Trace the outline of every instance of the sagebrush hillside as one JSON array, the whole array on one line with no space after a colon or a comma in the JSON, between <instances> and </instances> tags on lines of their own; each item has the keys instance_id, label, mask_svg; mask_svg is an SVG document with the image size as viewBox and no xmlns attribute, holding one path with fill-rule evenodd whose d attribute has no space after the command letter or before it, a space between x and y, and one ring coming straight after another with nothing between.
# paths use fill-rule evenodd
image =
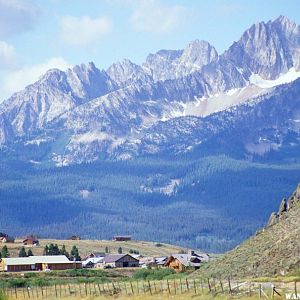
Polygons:
<instances>
[{"instance_id":1,"label":"sagebrush hillside","mask_svg":"<svg viewBox=\"0 0 300 300\"><path fill-rule=\"evenodd\" d=\"M252 277L278 275L282 275L299 268L300 266L300 184L297 189L289 198L286 205L281 205L275 221L274 220L274 213L270 219L272 225L268 225L254 236L249 239L239 246L218 259L204 266L198 272L206 276L214 276ZM282 204L286 203L284 198Z\"/></svg>"}]
</instances>

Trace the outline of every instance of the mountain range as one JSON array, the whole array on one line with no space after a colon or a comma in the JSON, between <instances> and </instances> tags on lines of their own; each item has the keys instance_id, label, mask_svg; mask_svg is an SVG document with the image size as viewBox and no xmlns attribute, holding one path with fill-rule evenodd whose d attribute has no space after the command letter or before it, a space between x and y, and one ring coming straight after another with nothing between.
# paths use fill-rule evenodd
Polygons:
<instances>
[{"instance_id":1,"label":"mountain range","mask_svg":"<svg viewBox=\"0 0 300 300\"><path fill-rule=\"evenodd\" d=\"M64 72L57 69L51 69L36 82L17 92L0 104L0 151L4 177L7 181L0 189L0 203L19 203L22 195L20 187L30 194L27 199L37 198L34 192L44 198L44 192L33 187L25 187L29 180L18 173L16 164L21 164L31 175L38 176L47 169L55 178L55 189L61 173L76 172L78 165L95 165L87 176L103 175L98 165L120 166L131 179L130 188L116 179L114 170L111 175L114 179L98 190L94 182L87 186L77 186L70 193L65 191L64 198L79 200L82 207L82 195L90 195L94 200L86 200L83 211L87 210L87 202L91 214L91 205L100 205L105 190L114 191L109 208L124 221L124 217L115 203L122 203L121 195L130 190L131 199L139 198L135 207L144 207L147 198L156 209L161 209L166 197L176 202L176 213L184 207L189 211L196 204L200 212L203 206L221 214L229 232L239 207L259 207L264 210L259 216L248 212L244 214L249 217L241 227L250 226L235 238L230 233L222 246L208 250L222 251L231 247L254 231L264 220L277 203L272 203L275 191L270 190L276 183L281 195L299 180L300 116L300 74L300 27L284 15L272 21L261 22L252 26L222 54L218 54L215 48L207 41L197 40L191 42L182 50L161 50L153 54L149 54L144 63L138 65L127 59L113 64L106 70L99 70L94 63L78 65ZM195 234L175 237L177 242L190 243L207 249L209 238L220 239L220 226L215 224L218 228L206 228L204 236ZM234 182L241 181L257 189L258 199L248 195L244 203L238 201L238 194L245 193L242 186L234 188L229 192L224 181L216 175L215 169L227 174ZM7 211L10 221L1 226L11 227L21 215ZM45 198L61 200L49 181L48 191ZM89 219L74 208L73 212L80 220L80 229ZM52 234L51 225L42 226L42 219L38 229L45 235ZM171 237L162 232L160 238L168 242L174 242ZM227 216L229 202L227 196L236 206ZM175 228L182 226L175 218L169 221ZM203 230L204 221L199 218L197 225L199 231ZM262 190L270 178L274 179L269 189ZM218 191L214 191L213 180L221 184ZM257 173L269 177L258 182ZM12 174L16 174L15 182L8 181ZM96 236L95 229L90 229L89 236ZM157 162L165 166L166 170L158 169ZM34 205L27 215L35 215ZM177 166L176 173L171 163L176 161ZM138 238L144 234L136 229ZM201 165L209 172L204 175ZM28 222L28 229L36 228ZM74 167L62 170L56 167ZM209 227L216 221L212 217ZM151 216L146 220L140 222L150 222ZM219 197L219 203L212 196ZM150 160L156 167L151 168ZM114 230L121 230L121 225Z\"/></svg>"},{"instance_id":2,"label":"mountain range","mask_svg":"<svg viewBox=\"0 0 300 300\"><path fill-rule=\"evenodd\" d=\"M159 138L157 130L165 132L174 131L183 126L194 136L201 132L198 138L191 139L181 147L171 146L179 151L188 151L211 137L212 132L218 133L220 128L217 121L212 121L211 114L222 112L212 119L226 119L230 110L235 109L243 114L249 101L262 102L281 92L273 86L292 81L300 76L300 27L285 17L281 16L273 21L259 23L246 30L239 41L233 43L231 47L219 56L214 47L205 41L196 40L188 44L184 50L161 50L154 54L150 54L141 66L137 65L126 59L110 66L106 71L97 69L93 63L77 66L64 72L56 69L50 70L37 82L16 93L0 105L0 145L9 147L12 143L26 146L36 144L38 148L43 144L50 146L52 153L44 153L47 160L62 165L94 161L102 157L113 159L130 159L134 155L164 151L158 144L160 139L169 144L180 144L181 140L161 133ZM245 142L245 154L256 152L265 153L267 149L274 149L279 144L274 145L263 137L256 136ZM58 139L63 140L59 150L53 146ZM201 130L198 125L204 121L206 129ZM294 111L294 124L298 120L297 111ZM231 116L231 123L240 122ZM264 124L260 124L258 131L263 130ZM294 133L297 126L293 124L291 128ZM183 132L173 133L180 136ZM258 146L250 146L258 142Z\"/></svg>"}]
</instances>

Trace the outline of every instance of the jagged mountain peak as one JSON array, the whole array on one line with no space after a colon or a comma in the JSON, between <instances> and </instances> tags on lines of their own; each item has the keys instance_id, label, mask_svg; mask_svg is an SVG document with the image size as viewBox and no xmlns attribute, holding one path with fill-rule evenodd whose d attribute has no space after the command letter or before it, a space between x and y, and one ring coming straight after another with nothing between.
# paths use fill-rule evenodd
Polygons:
<instances>
[{"instance_id":1,"label":"jagged mountain peak","mask_svg":"<svg viewBox=\"0 0 300 300\"><path fill-rule=\"evenodd\" d=\"M201 69L203 66L208 64L214 61L218 58L218 54L215 48L208 42L203 40L198 40L198 39L189 43L185 48L181 57L180 58L180 63L181 65L185 65L186 68L191 67L192 71Z\"/></svg>"},{"instance_id":2,"label":"jagged mountain peak","mask_svg":"<svg viewBox=\"0 0 300 300\"><path fill-rule=\"evenodd\" d=\"M237 67L248 71L248 75L254 74L258 74L263 78L272 80L278 78L281 74L286 72L293 67L299 70L299 62L300 32L298 26L287 18L282 16L273 21L266 22L261 22L253 25L243 33L239 41L233 43L233 45L222 55L227 59L231 60Z\"/></svg>"},{"instance_id":3,"label":"jagged mountain peak","mask_svg":"<svg viewBox=\"0 0 300 300\"><path fill-rule=\"evenodd\" d=\"M287 28L293 28L298 25L294 22L294 21L283 15L280 15L279 17L275 19L272 23L275 24L279 24L284 27Z\"/></svg>"},{"instance_id":4,"label":"jagged mountain peak","mask_svg":"<svg viewBox=\"0 0 300 300\"><path fill-rule=\"evenodd\" d=\"M112 64L106 71L110 78L115 82L121 87L123 87L135 81L141 80L147 82L151 79L150 78L149 76L142 67L134 63L128 59L123 59L122 61Z\"/></svg>"}]
</instances>

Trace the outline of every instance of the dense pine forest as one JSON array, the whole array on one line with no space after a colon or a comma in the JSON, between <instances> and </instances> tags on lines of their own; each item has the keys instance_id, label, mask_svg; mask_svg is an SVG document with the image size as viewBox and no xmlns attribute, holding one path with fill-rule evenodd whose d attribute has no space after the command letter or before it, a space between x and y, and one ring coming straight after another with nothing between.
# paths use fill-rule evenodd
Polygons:
<instances>
[{"instance_id":1,"label":"dense pine forest","mask_svg":"<svg viewBox=\"0 0 300 300\"><path fill-rule=\"evenodd\" d=\"M300 164L284 165L255 163L231 158L223 155L200 158L180 157L176 160L167 158L145 157L130 161L118 162L105 161L59 168L2 159L0 166L0 229L10 234L19 236L33 233L43 237L66 238L73 234L79 235L83 238L110 239L117 234L130 234L136 239L168 242L188 247L195 247L212 252L222 252L232 248L253 233L266 222L271 212L277 208L281 198L289 194L300 179Z\"/></svg>"}]
</instances>

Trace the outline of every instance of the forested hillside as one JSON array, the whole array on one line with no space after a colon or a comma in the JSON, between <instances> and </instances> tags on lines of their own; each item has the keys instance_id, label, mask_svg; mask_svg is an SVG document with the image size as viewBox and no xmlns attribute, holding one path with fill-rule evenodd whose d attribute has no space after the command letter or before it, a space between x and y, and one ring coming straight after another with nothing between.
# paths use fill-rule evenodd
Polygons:
<instances>
[{"instance_id":1,"label":"forested hillside","mask_svg":"<svg viewBox=\"0 0 300 300\"><path fill-rule=\"evenodd\" d=\"M184 246L196 247L211 252L222 252L230 249L252 234L267 221L268 216L277 206L282 197L291 191L300 178L300 165L269 165L237 160L222 155L200 158L182 156L175 160L171 158L146 157L124 162L102 162L58 168L49 167L9 160L1 159L0 168L0 229L17 236L34 233L42 237L66 238L73 234L77 234L85 238L110 239L115 234L131 234L135 239L167 242Z\"/></svg>"}]
</instances>

